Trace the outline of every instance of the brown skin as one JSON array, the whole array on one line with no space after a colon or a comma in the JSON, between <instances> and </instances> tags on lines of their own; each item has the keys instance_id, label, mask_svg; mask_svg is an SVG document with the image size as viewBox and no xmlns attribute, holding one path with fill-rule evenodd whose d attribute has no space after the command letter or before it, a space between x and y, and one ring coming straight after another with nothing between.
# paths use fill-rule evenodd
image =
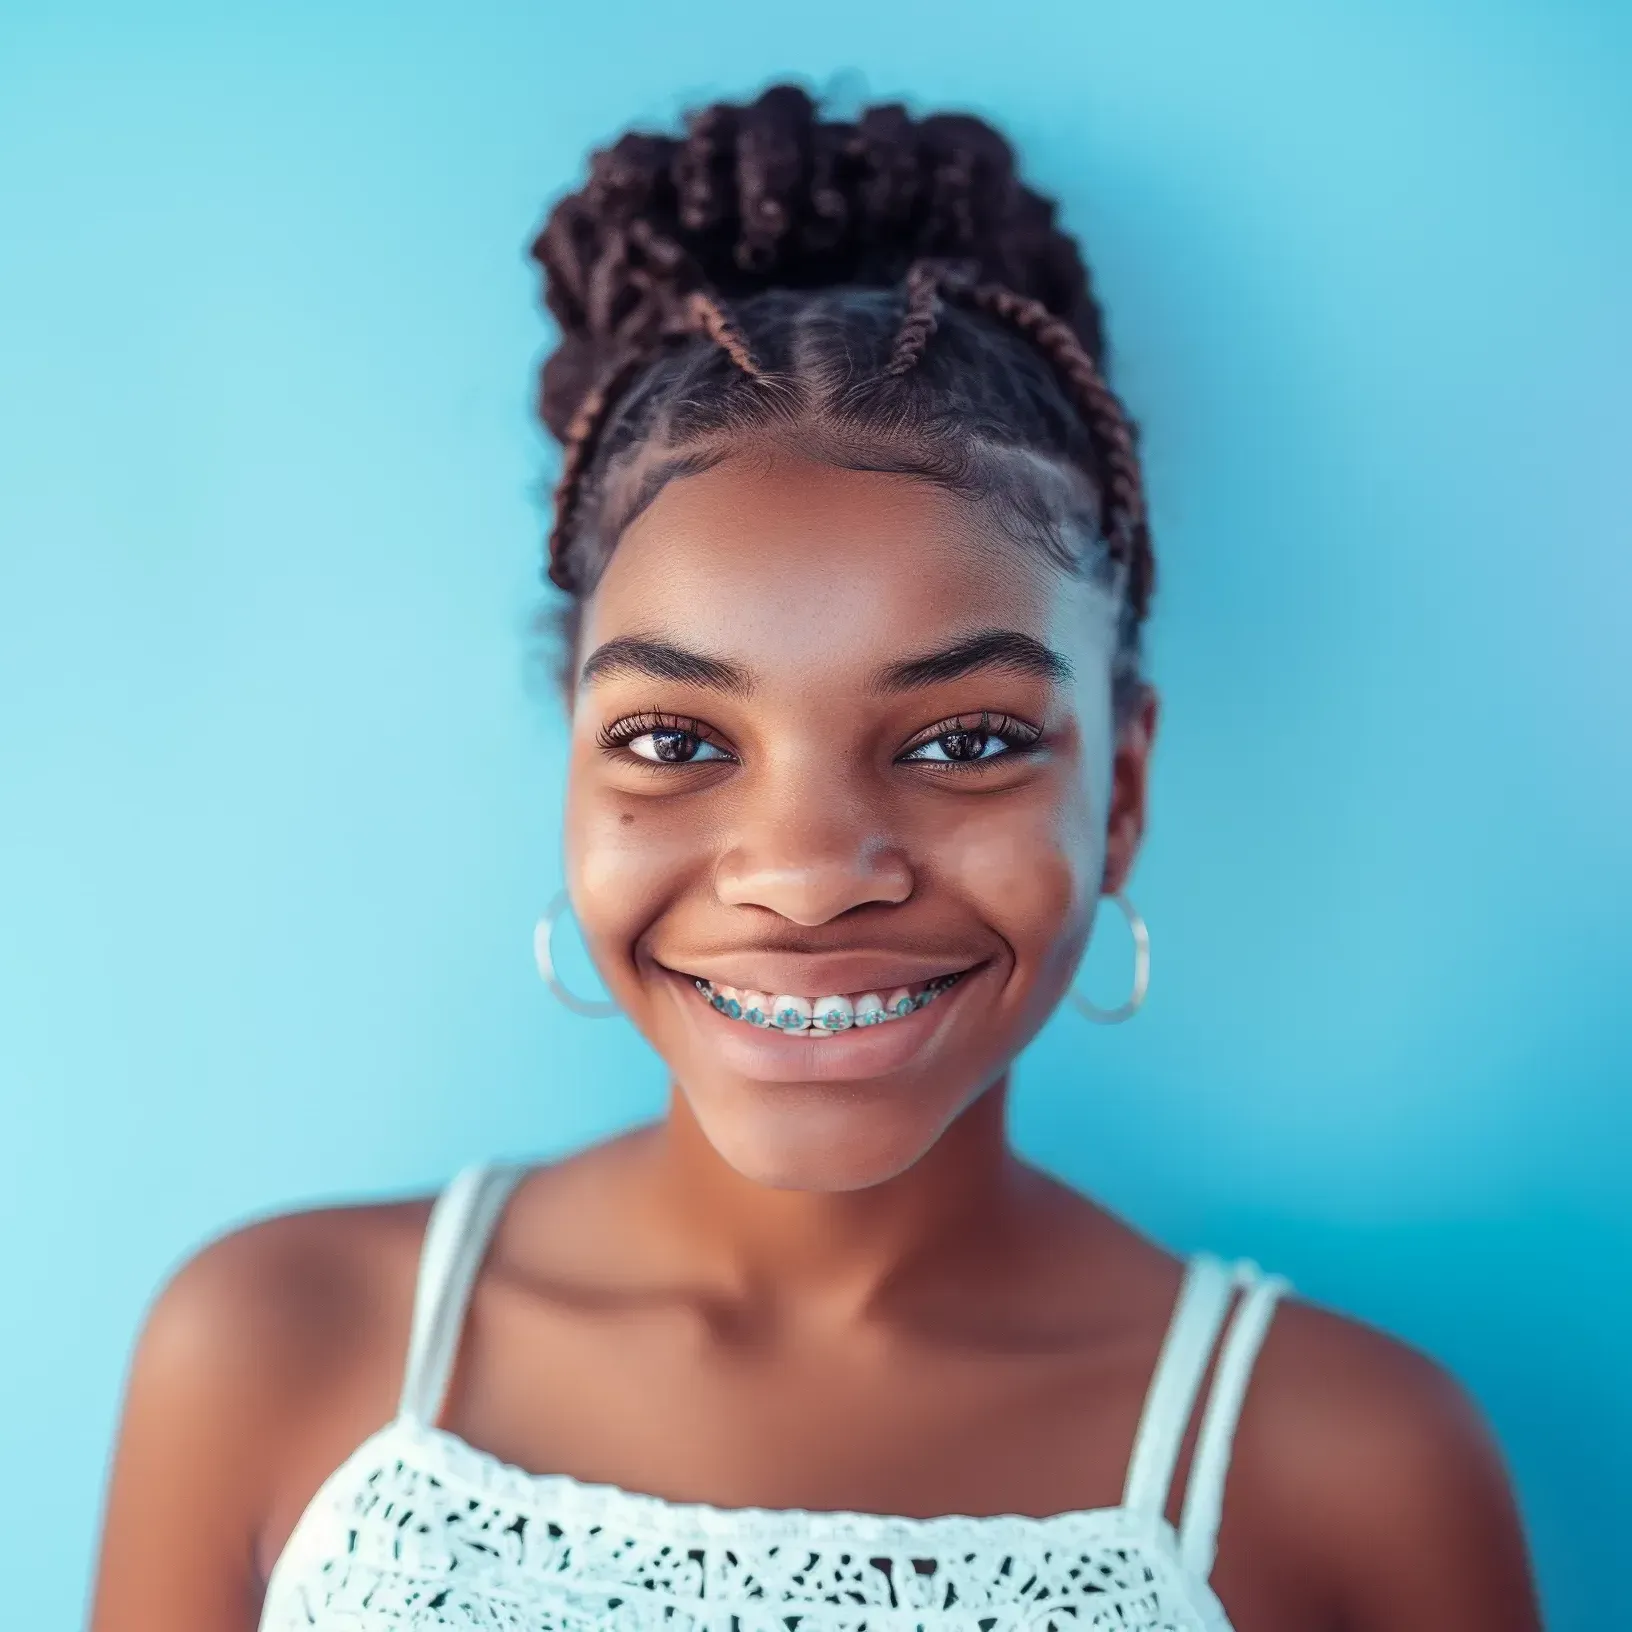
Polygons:
<instances>
[{"instance_id":1,"label":"brown skin","mask_svg":"<svg viewBox=\"0 0 1632 1632\"><path fill-rule=\"evenodd\" d=\"M581 656L623 637L668 641L740 669L737 689L603 671L575 699L567 836L569 882L583 931L619 1004L670 1064L676 1084L668 1119L531 1174L508 1207L475 1297L443 1426L515 1464L717 1505L1039 1514L1114 1505L1182 1266L1101 1208L1018 1161L1003 1132L1008 1066L1067 990L1100 893L1128 877L1142 836L1156 705L1150 694L1112 731L1105 604L1095 590L1021 554L965 503L909 478L849 473L762 448L668 487L627 533L586 613ZM137 1349L111 1485L92 1632L248 1632L268 1569L323 1477L394 1411L427 1201L290 1215L251 1226L203 1251L165 1289ZM1294 1301L1274 1321L1241 1418L1213 1583L1240 1632L1534 1632L1540 1624L1513 1500L1487 1434L1457 1386L1423 1357L1361 1326ZM869 989L878 973L972 971L914 1024L919 1042L904 1051L774 1038L776 1081L673 970L811 995ZM893 691L877 683L889 667L995 628L1030 636L1071 665L1069 681L1000 667ZM985 711L1041 728L1038 749L950 771L901 758L948 720ZM657 766L597 738L620 718L652 712L691 720L724 757Z\"/></svg>"}]
</instances>

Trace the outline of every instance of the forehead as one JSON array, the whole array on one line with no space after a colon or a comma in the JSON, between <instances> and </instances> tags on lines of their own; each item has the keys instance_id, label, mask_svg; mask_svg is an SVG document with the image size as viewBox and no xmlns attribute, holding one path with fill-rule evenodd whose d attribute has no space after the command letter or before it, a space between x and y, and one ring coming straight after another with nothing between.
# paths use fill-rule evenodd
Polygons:
<instances>
[{"instance_id":1,"label":"forehead","mask_svg":"<svg viewBox=\"0 0 1632 1632\"><path fill-rule=\"evenodd\" d=\"M626 531L585 611L581 645L585 652L619 635L656 635L742 663L768 678L792 671L857 674L978 631L1002 628L1029 634L1071 659L1078 673L1110 660L1115 611L1103 589L1061 569L1006 535L981 505L918 477L841 468L781 451L737 455L705 472L672 480Z\"/></svg>"}]
</instances>

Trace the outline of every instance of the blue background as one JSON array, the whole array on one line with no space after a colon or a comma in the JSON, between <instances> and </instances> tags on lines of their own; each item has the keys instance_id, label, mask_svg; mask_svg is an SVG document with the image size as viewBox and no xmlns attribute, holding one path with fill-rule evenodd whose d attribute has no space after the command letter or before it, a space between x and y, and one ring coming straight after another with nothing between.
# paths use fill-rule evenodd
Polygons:
<instances>
[{"instance_id":1,"label":"blue background","mask_svg":"<svg viewBox=\"0 0 1632 1632\"><path fill-rule=\"evenodd\" d=\"M1124 393L1145 422L1162 576L1151 663L1166 700L1149 845L1132 889L1153 930L1152 996L1135 1024L1106 1032L1062 1013L1021 1066L1016 1129L1025 1147L1177 1247L1249 1253L1449 1362L1485 1405L1514 1468L1555 1628L1584 1630L1622 1612L1632 1434L1632 1224L1625 929L1632 908L1628 440L1632 10L1580 0L1406 3L825 0L819 10L730 0L598 0L596 5L10 4L0 15L0 1220L6 1246L0 1377L0 1535L8 1626L71 1627L88 1571L123 1365L146 1298L184 1252L254 1210L432 1185L478 1154L562 1150L657 1107L661 1072L626 1026L576 1020L551 1004L529 964L530 923L557 884L562 728L527 641L550 453L529 423L530 371L546 339L522 245L595 141L788 71L838 91L967 106L1000 118L1084 241L1111 315ZM1104 1002L1126 990L1127 935L1108 914L1085 978Z\"/></svg>"}]
</instances>

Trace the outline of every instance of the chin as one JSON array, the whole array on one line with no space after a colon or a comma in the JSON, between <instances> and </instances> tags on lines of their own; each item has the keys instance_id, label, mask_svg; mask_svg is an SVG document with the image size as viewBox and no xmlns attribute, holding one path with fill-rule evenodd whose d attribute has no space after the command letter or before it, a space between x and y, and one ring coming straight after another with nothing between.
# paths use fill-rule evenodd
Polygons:
<instances>
[{"instance_id":1,"label":"chin","mask_svg":"<svg viewBox=\"0 0 1632 1632\"><path fill-rule=\"evenodd\" d=\"M803 1087L779 1083L774 1090L774 1104L761 1085L731 1091L729 1107L713 1095L686 1095L700 1130L720 1158L743 1179L768 1189L831 1193L853 1192L885 1184L913 1166L935 1143L951 1118L920 1109L916 1115L900 1102L880 1103L876 1097L822 1083Z\"/></svg>"}]
</instances>

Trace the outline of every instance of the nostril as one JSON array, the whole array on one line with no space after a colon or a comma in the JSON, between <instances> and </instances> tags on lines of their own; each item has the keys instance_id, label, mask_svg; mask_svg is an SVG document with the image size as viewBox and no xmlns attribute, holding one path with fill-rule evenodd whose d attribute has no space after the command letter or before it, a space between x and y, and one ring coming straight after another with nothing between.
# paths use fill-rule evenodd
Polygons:
<instances>
[{"instance_id":1,"label":"nostril","mask_svg":"<svg viewBox=\"0 0 1632 1632\"><path fill-rule=\"evenodd\" d=\"M863 854L825 860L815 855L793 860L757 861L739 851L723 858L715 874L715 893L723 905L759 906L805 928L825 924L860 906L900 904L910 898L913 888L912 872L898 852Z\"/></svg>"}]
</instances>

